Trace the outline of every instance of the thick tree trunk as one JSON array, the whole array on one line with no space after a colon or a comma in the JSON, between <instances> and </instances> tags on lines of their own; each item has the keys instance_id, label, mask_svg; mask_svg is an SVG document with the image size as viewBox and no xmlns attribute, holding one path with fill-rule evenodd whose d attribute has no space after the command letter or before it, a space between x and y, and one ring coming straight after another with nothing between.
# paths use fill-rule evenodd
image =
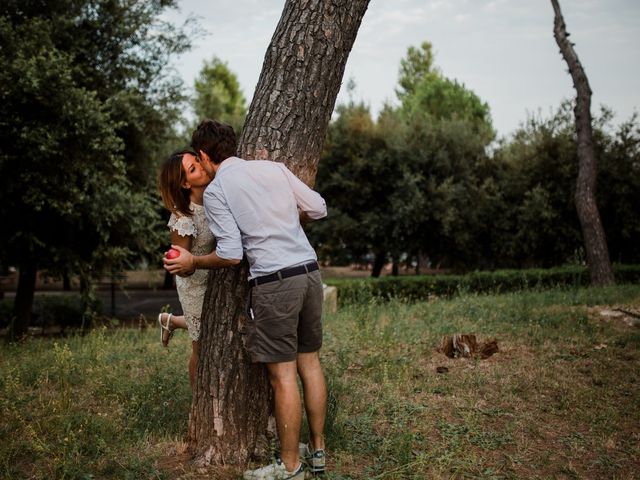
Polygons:
<instances>
[{"instance_id":1,"label":"thick tree trunk","mask_svg":"<svg viewBox=\"0 0 640 480\"><path fill-rule=\"evenodd\" d=\"M10 336L11 340L18 339L27 333L30 322L34 296L37 272L36 264L29 264L21 267L19 271L18 283L16 291L16 295L14 301L14 313L15 317Z\"/></svg>"},{"instance_id":2,"label":"thick tree trunk","mask_svg":"<svg viewBox=\"0 0 640 480\"><path fill-rule=\"evenodd\" d=\"M265 57L262 71L239 143L239 156L248 159L269 159L283 162L306 183L313 184L325 135L342 79L346 61L369 0L288 0ZM241 332L245 317L247 265L211 273L204 305L200 344L200 357L189 428L189 447L197 463L203 465L213 463L246 464L254 450L258 436L267 429L271 393L264 366L251 364L243 346Z\"/></svg>"},{"instance_id":3,"label":"thick tree trunk","mask_svg":"<svg viewBox=\"0 0 640 480\"><path fill-rule=\"evenodd\" d=\"M592 121L590 110L591 96L592 92L586 75L566 31L566 26L557 0L551 0L555 14L554 27L554 35L563 57L567 63L577 93L576 104L574 109L577 137L577 149L579 165L575 202L578 215L581 225L589 269L593 285L613 284L614 280L605 234L602 225L596 201L596 188L597 166L595 151L593 142Z\"/></svg>"}]
</instances>

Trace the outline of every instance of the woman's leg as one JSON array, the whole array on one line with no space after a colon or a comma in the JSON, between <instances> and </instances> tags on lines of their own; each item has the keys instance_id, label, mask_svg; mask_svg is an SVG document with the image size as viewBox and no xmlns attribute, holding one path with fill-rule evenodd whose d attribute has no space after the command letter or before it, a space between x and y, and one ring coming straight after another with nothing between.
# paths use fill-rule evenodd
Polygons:
<instances>
[{"instance_id":1,"label":"woman's leg","mask_svg":"<svg viewBox=\"0 0 640 480\"><path fill-rule=\"evenodd\" d=\"M172 335L175 329L187 329L186 321L184 316L175 316L168 313L164 312L159 314L158 319L159 324L161 329L161 342L163 346L167 347Z\"/></svg>"},{"instance_id":2,"label":"woman's leg","mask_svg":"<svg viewBox=\"0 0 640 480\"><path fill-rule=\"evenodd\" d=\"M177 329L187 329L186 321L184 316L180 315L181 316L171 315L171 320L169 328L172 330ZM169 314L167 313L161 313L161 319L162 322L166 327Z\"/></svg>"},{"instance_id":3,"label":"woman's leg","mask_svg":"<svg viewBox=\"0 0 640 480\"><path fill-rule=\"evenodd\" d=\"M195 390L195 378L197 370L198 357L199 353L199 343L196 341L192 341L192 352L188 367L189 373L189 378L191 386L192 392L196 391Z\"/></svg>"}]
</instances>

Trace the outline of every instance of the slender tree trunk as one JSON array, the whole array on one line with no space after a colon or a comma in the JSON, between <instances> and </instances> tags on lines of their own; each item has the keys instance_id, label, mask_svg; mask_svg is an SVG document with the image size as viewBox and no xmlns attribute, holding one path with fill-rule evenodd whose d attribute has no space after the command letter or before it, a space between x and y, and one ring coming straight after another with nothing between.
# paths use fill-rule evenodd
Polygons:
<instances>
[{"instance_id":1,"label":"slender tree trunk","mask_svg":"<svg viewBox=\"0 0 640 480\"><path fill-rule=\"evenodd\" d=\"M399 274L399 266L398 261L394 258L392 261L392 276L398 276Z\"/></svg>"},{"instance_id":2,"label":"slender tree trunk","mask_svg":"<svg viewBox=\"0 0 640 480\"><path fill-rule=\"evenodd\" d=\"M554 36L562 54L568 66L577 93L576 104L574 109L577 137L577 148L579 167L575 200L576 207L582 230L587 258L593 285L603 285L615 283L605 235L602 225L596 201L596 188L597 164L593 140L592 121L590 110L591 96L592 92L590 88L586 74L573 48L573 44L569 41L565 23L557 0L551 0L555 14L554 29Z\"/></svg>"},{"instance_id":3,"label":"slender tree trunk","mask_svg":"<svg viewBox=\"0 0 640 480\"><path fill-rule=\"evenodd\" d=\"M239 155L248 159L270 159L283 162L306 183L313 184L325 135L342 79L347 58L369 0L288 0L265 57L262 71L239 143ZM251 364L242 343L242 331L245 315L247 264L236 268L212 272L204 305L200 344L200 356L189 428L189 446L197 464L204 465L212 463L246 464L255 448L258 436L267 429L271 392L263 365Z\"/></svg>"},{"instance_id":4,"label":"slender tree trunk","mask_svg":"<svg viewBox=\"0 0 640 480\"><path fill-rule=\"evenodd\" d=\"M373 263L371 276L375 278L379 277L386 261L386 252L379 252L375 254L374 263Z\"/></svg>"},{"instance_id":5,"label":"slender tree trunk","mask_svg":"<svg viewBox=\"0 0 640 480\"><path fill-rule=\"evenodd\" d=\"M164 290L168 290L173 289L174 285L174 277L172 274L165 270L165 274L164 276L162 289Z\"/></svg>"},{"instance_id":6,"label":"slender tree trunk","mask_svg":"<svg viewBox=\"0 0 640 480\"><path fill-rule=\"evenodd\" d=\"M19 271L18 283L14 303L14 313L15 317L10 336L12 340L20 338L27 333L30 324L35 288L37 272L37 268L35 264L22 265Z\"/></svg>"}]
</instances>

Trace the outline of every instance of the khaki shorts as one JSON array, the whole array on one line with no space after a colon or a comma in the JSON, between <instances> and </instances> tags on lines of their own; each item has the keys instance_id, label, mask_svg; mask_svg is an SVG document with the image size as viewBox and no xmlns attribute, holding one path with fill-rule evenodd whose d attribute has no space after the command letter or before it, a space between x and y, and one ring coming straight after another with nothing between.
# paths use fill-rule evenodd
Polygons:
<instances>
[{"instance_id":1,"label":"khaki shorts","mask_svg":"<svg viewBox=\"0 0 640 480\"><path fill-rule=\"evenodd\" d=\"M250 288L247 309L247 321L245 325L246 347L250 354L253 362L276 363L295 360L298 353L306 353L318 351L322 344L322 320L323 289L320 271L308 273L270 282Z\"/></svg>"}]
</instances>

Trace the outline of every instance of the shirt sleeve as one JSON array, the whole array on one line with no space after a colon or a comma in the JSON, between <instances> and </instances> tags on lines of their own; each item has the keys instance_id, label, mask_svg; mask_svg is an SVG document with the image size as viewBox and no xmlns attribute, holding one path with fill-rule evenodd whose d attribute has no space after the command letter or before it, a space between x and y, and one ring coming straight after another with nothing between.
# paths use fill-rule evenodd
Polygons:
<instances>
[{"instance_id":1,"label":"shirt sleeve","mask_svg":"<svg viewBox=\"0 0 640 480\"><path fill-rule=\"evenodd\" d=\"M205 208L205 212L210 229L217 241L216 252L220 258L230 260L243 259L243 252L241 234L236 222L229 208L221 187L214 185L205 191L203 201Z\"/></svg>"},{"instance_id":2,"label":"shirt sleeve","mask_svg":"<svg viewBox=\"0 0 640 480\"><path fill-rule=\"evenodd\" d=\"M278 163L286 175L293 192L298 207L308 215L312 219L316 220L327 216L327 211L326 202L320 194L313 190L292 173L284 164Z\"/></svg>"}]
</instances>

